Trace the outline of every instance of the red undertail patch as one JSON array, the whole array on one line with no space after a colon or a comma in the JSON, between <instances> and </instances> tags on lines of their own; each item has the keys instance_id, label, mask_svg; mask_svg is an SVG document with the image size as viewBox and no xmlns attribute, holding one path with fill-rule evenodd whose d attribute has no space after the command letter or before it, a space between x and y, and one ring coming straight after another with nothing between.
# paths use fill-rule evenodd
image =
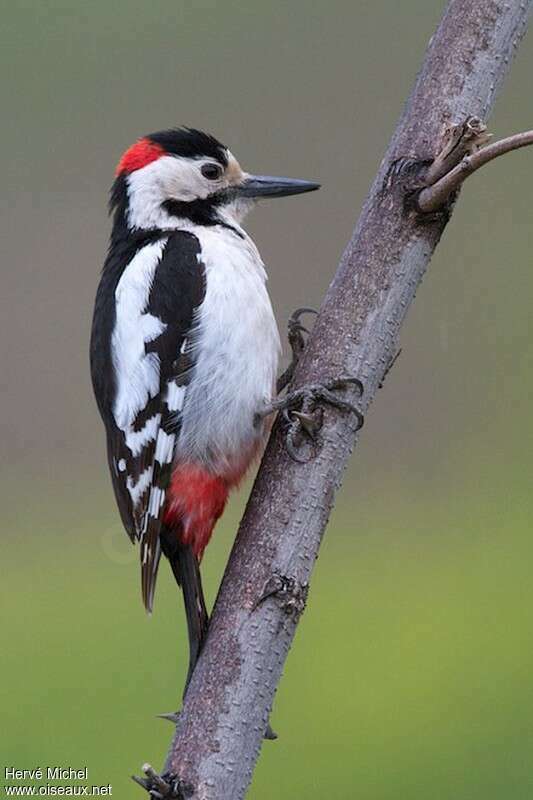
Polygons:
<instances>
[{"instance_id":1,"label":"red undertail patch","mask_svg":"<svg viewBox=\"0 0 533 800\"><path fill-rule=\"evenodd\" d=\"M196 556L200 559L210 539L213 529L225 506L229 491L228 482L223 478L215 476L197 466L181 465L174 470L167 493L167 503L163 520L164 524L179 531L180 538L183 543L191 545Z\"/></svg>"},{"instance_id":2,"label":"red undertail patch","mask_svg":"<svg viewBox=\"0 0 533 800\"><path fill-rule=\"evenodd\" d=\"M166 153L163 147L147 138L142 138L135 143L124 153L119 162L116 169L116 175L127 173L131 173L153 162Z\"/></svg>"}]
</instances>

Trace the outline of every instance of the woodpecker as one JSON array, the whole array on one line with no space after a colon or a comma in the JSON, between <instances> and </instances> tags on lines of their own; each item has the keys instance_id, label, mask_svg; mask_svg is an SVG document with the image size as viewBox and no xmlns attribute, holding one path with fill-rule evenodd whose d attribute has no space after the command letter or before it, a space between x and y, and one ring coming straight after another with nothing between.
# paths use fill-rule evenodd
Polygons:
<instances>
[{"instance_id":1,"label":"woodpecker","mask_svg":"<svg viewBox=\"0 0 533 800\"><path fill-rule=\"evenodd\" d=\"M165 554L184 596L190 647L189 678L197 658L208 621L198 565L228 498L262 450L270 427L268 416L280 406L273 406L281 341L266 287L266 271L256 246L240 224L256 200L318 190L318 183L286 178L251 175L244 171L230 150L209 134L185 127L154 133L137 140L120 158L109 202L113 220L110 244L96 295L91 340L91 372L96 401L105 427L110 475L122 522L132 541L140 541L142 601L151 613L160 556Z\"/></svg>"}]
</instances>

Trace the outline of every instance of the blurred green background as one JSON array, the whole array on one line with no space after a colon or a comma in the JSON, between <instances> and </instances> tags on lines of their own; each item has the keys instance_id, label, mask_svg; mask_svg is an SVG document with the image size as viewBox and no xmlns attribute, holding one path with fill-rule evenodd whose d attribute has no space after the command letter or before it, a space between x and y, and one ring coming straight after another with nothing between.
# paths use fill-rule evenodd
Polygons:
<instances>
[{"instance_id":1,"label":"blurred green background","mask_svg":"<svg viewBox=\"0 0 533 800\"><path fill-rule=\"evenodd\" d=\"M270 289L281 325L296 305L319 305L444 5L443 0L246 2L61 2L16 0L2 10L2 204L1 383L3 549L0 586L2 617L0 762L20 768L57 765L89 768L89 783L113 785L113 797L142 797L127 776L147 760L161 766L172 728L154 715L176 708L187 658L181 601L165 568L161 572L155 614L149 620L141 609L137 557L120 528L108 479L103 436L89 384L87 350L92 303L107 240L106 193L120 152L139 135L178 123L206 128L230 146L247 169L321 180L324 188L317 194L260 206L248 223L270 270ZM533 795L533 608L531 515L533 348L530 332L533 279L530 254L533 155L521 150L469 180L402 334L403 352L369 416L327 533L305 613L276 698L273 723L281 738L265 744L249 796L254 800L309 797L425 800L530 799ZM525 40L490 123L498 137L532 126L533 38ZM204 560L208 596L214 597L247 491L234 499Z\"/></svg>"}]
</instances>

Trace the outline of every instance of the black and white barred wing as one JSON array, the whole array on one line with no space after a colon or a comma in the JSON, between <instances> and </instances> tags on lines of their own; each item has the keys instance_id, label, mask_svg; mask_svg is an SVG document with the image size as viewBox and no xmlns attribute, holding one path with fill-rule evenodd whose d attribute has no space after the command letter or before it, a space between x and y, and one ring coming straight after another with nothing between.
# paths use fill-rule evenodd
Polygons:
<instances>
[{"instance_id":1,"label":"black and white barred wing","mask_svg":"<svg viewBox=\"0 0 533 800\"><path fill-rule=\"evenodd\" d=\"M141 540L142 586L144 604L151 610L159 560L161 555L159 536L176 443L180 430L180 419L191 369L189 344L193 330L196 310L202 303L205 292L205 274L199 258L199 245L195 236L185 232L175 232L169 238L144 246L126 267L116 288L116 316L111 345L115 384L113 411L114 425L109 437L109 457L117 499L128 533Z\"/></svg>"}]
</instances>

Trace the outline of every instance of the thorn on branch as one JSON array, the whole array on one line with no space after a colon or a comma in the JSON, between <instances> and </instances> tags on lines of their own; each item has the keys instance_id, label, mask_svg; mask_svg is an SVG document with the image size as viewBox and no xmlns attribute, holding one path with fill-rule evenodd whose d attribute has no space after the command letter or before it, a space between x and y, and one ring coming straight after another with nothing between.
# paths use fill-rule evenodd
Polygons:
<instances>
[{"instance_id":1,"label":"thorn on branch","mask_svg":"<svg viewBox=\"0 0 533 800\"><path fill-rule=\"evenodd\" d=\"M396 350L395 354L391 357L389 362L387 366L379 383L379 389L383 388L385 380L397 361L402 352L402 348L401 347Z\"/></svg>"},{"instance_id":2,"label":"thorn on branch","mask_svg":"<svg viewBox=\"0 0 533 800\"><path fill-rule=\"evenodd\" d=\"M268 598L273 597L279 601L281 607L287 615L291 616L296 620L300 617L305 608L309 590L309 583L299 583L295 578L286 576L279 573L274 573L267 582L259 599L255 605L254 610L262 604Z\"/></svg>"},{"instance_id":3,"label":"thorn on branch","mask_svg":"<svg viewBox=\"0 0 533 800\"><path fill-rule=\"evenodd\" d=\"M178 776L168 773L163 775L159 775L150 764L144 764L142 770L146 777L142 778L134 775L132 779L149 793L151 800L187 800L194 795L194 788L188 783L181 780Z\"/></svg>"},{"instance_id":4,"label":"thorn on branch","mask_svg":"<svg viewBox=\"0 0 533 800\"><path fill-rule=\"evenodd\" d=\"M157 718L169 721L174 725L178 724L180 717L180 711L175 711L177 712L172 712L164 713L156 715Z\"/></svg>"},{"instance_id":5,"label":"thorn on branch","mask_svg":"<svg viewBox=\"0 0 533 800\"><path fill-rule=\"evenodd\" d=\"M270 725L268 723L264 734L264 739L268 740L269 741L276 741L278 738L278 734L274 731Z\"/></svg>"}]
</instances>

